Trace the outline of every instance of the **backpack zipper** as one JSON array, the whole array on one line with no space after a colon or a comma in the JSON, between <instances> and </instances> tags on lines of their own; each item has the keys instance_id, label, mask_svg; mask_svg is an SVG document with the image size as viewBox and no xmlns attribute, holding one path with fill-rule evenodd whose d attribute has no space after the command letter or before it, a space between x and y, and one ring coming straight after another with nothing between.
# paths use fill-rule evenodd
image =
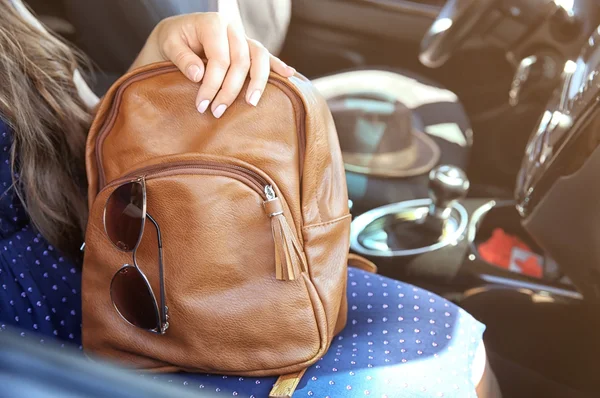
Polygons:
<instances>
[{"instance_id":1,"label":"backpack zipper","mask_svg":"<svg viewBox=\"0 0 600 398\"><path fill-rule=\"evenodd\" d=\"M110 110L96 138L96 162L98 170L98 191L104 188L106 183L102 159L102 145L106 137L115 123L124 90L132 84L141 80L165 73L173 72L179 69L175 66L170 64L165 66L145 71L134 75L123 81L117 90L113 99ZM303 173L304 155L306 145L305 128L305 110L302 100L298 94L283 81L284 78L280 78L273 74L268 81L286 94L292 102L295 114L299 148L299 163L300 177Z\"/></svg>"},{"instance_id":2,"label":"backpack zipper","mask_svg":"<svg viewBox=\"0 0 600 398\"><path fill-rule=\"evenodd\" d=\"M205 171L204 175L227 175L244 183L258 193L264 200L268 200L267 190L275 195L272 185L263 177L251 170L241 166L231 165L207 161L200 161L190 162L183 161L181 162L175 162L168 165L154 165L141 168L134 171L107 184L104 188L108 188L129 181L135 177L158 177L178 174L182 169L199 170Z\"/></svg>"},{"instance_id":3,"label":"backpack zipper","mask_svg":"<svg viewBox=\"0 0 600 398\"><path fill-rule=\"evenodd\" d=\"M224 164L206 161L196 162L175 162L168 165L154 165L139 169L109 183L104 189L116 186L138 177L153 178L181 174L183 168L197 172L202 171L201 175L215 175L233 178L245 184L259 194L263 200L263 207L271 221L271 230L274 243L275 255L275 271L276 279L280 280L289 281L297 279L300 274L307 271L307 264L303 249L296 235L290 227L284 214L283 203L276 193L272 184L255 172L241 166Z\"/></svg>"}]
</instances>

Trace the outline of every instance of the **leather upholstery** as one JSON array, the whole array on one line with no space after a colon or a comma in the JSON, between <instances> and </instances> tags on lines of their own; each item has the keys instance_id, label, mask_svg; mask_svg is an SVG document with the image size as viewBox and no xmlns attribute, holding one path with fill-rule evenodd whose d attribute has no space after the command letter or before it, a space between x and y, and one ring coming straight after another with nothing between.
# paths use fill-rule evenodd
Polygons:
<instances>
[{"instance_id":1,"label":"leather upholstery","mask_svg":"<svg viewBox=\"0 0 600 398\"><path fill-rule=\"evenodd\" d=\"M135 367L162 371L183 370L261 376L295 372L312 364L325 353L335 333L342 329L346 320L346 276L350 221L346 184L337 135L326 103L307 80L300 75L287 79L273 74L256 110L239 97L221 119L198 113L194 106L197 85L187 80L171 63L162 63L147 66L122 77L103 98L89 135L86 153L90 208L83 273L83 342L86 350L117 359ZM162 228L166 293L170 326L165 335L155 335L123 322L111 304L109 291L112 275L125 263L131 263L131 255L115 249L103 230L103 208L111 192L121 183L145 175L149 212ZM290 241L302 248L301 259L308 271L288 280L276 280L275 246ZM147 227L137 254L138 264L158 292L158 278L156 232ZM269 218L278 215L286 237L274 240ZM281 203L265 205L264 184L271 185Z\"/></svg>"}]
</instances>

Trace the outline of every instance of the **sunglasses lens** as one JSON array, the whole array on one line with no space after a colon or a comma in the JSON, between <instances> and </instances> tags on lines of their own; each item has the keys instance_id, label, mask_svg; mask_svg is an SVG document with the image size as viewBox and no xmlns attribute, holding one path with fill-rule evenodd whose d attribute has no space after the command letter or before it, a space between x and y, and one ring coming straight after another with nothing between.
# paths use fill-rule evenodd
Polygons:
<instances>
[{"instance_id":1,"label":"sunglasses lens","mask_svg":"<svg viewBox=\"0 0 600 398\"><path fill-rule=\"evenodd\" d=\"M130 266L125 266L118 271L114 276L111 283L111 298L115 307L123 318L133 325L146 330L153 330L159 328L159 323L158 310L155 299L145 278L136 267Z\"/></svg>"},{"instance_id":2,"label":"sunglasses lens","mask_svg":"<svg viewBox=\"0 0 600 398\"><path fill-rule=\"evenodd\" d=\"M136 246L141 236L145 213L144 203L145 199L144 187L142 183L137 181L122 185L115 190L108 199L105 211L105 225L107 234L115 246L125 251L132 251Z\"/></svg>"}]
</instances>

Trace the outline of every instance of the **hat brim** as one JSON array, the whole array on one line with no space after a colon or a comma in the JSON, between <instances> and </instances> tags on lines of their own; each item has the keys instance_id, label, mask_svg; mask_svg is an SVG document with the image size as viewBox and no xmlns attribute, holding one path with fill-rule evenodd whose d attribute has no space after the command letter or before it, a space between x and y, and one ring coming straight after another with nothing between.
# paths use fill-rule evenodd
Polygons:
<instances>
[{"instance_id":1,"label":"hat brim","mask_svg":"<svg viewBox=\"0 0 600 398\"><path fill-rule=\"evenodd\" d=\"M421 175L429 172L432 168L436 166L440 158L440 150L438 146L428 135L421 131L413 129L413 141L411 146L400 151L374 154L364 153L351 153L343 152L342 154L346 171L356 173L387 178L406 178Z\"/></svg>"}]
</instances>

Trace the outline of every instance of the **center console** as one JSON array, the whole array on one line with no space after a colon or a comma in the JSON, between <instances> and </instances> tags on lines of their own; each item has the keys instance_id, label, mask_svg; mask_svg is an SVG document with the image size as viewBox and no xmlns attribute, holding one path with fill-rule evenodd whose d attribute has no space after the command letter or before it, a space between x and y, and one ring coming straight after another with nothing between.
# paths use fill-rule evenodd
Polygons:
<instances>
[{"instance_id":1,"label":"center console","mask_svg":"<svg viewBox=\"0 0 600 398\"><path fill-rule=\"evenodd\" d=\"M600 302L600 210L600 152L597 147L600 141L600 27L589 38L582 52L576 60L566 64L561 87L555 93L529 142L526 155L518 178L516 192L517 208L523 220L523 226L545 250L551 253L587 299Z\"/></svg>"},{"instance_id":2,"label":"center console","mask_svg":"<svg viewBox=\"0 0 600 398\"><path fill-rule=\"evenodd\" d=\"M581 297L550 255L538 245L521 224L521 217L513 201L472 198L466 198L470 183L463 171L454 166L442 165L432 170L429 176L429 198L405 201L380 207L359 215L352 223L351 238L351 250L376 262L384 275L421 284L431 283L439 287L444 286L453 291L464 291L473 287L491 284L550 291L556 295L577 299ZM508 244L515 247L502 247Z\"/></svg>"},{"instance_id":3,"label":"center console","mask_svg":"<svg viewBox=\"0 0 600 398\"><path fill-rule=\"evenodd\" d=\"M428 280L466 288L487 284L507 285L547 291L570 298L600 301L600 135L600 26L588 39L577 60L565 62L561 80L529 141L518 178L514 201L465 198L469 184L464 174L455 168L443 166L432 171L430 178L430 198L396 203L371 210L357 217L352 224L351 249L372 259L380 265L381 272L394 278ZM486 251L494 243L511 241L517 249L526 248L528 259L521 258L521 252L512 248L507 259L500 259L509 266L496 266ZM539 266L535 273L515 272L516 264L526 265L527 260Z\"/></svg>"}]
</instances>

